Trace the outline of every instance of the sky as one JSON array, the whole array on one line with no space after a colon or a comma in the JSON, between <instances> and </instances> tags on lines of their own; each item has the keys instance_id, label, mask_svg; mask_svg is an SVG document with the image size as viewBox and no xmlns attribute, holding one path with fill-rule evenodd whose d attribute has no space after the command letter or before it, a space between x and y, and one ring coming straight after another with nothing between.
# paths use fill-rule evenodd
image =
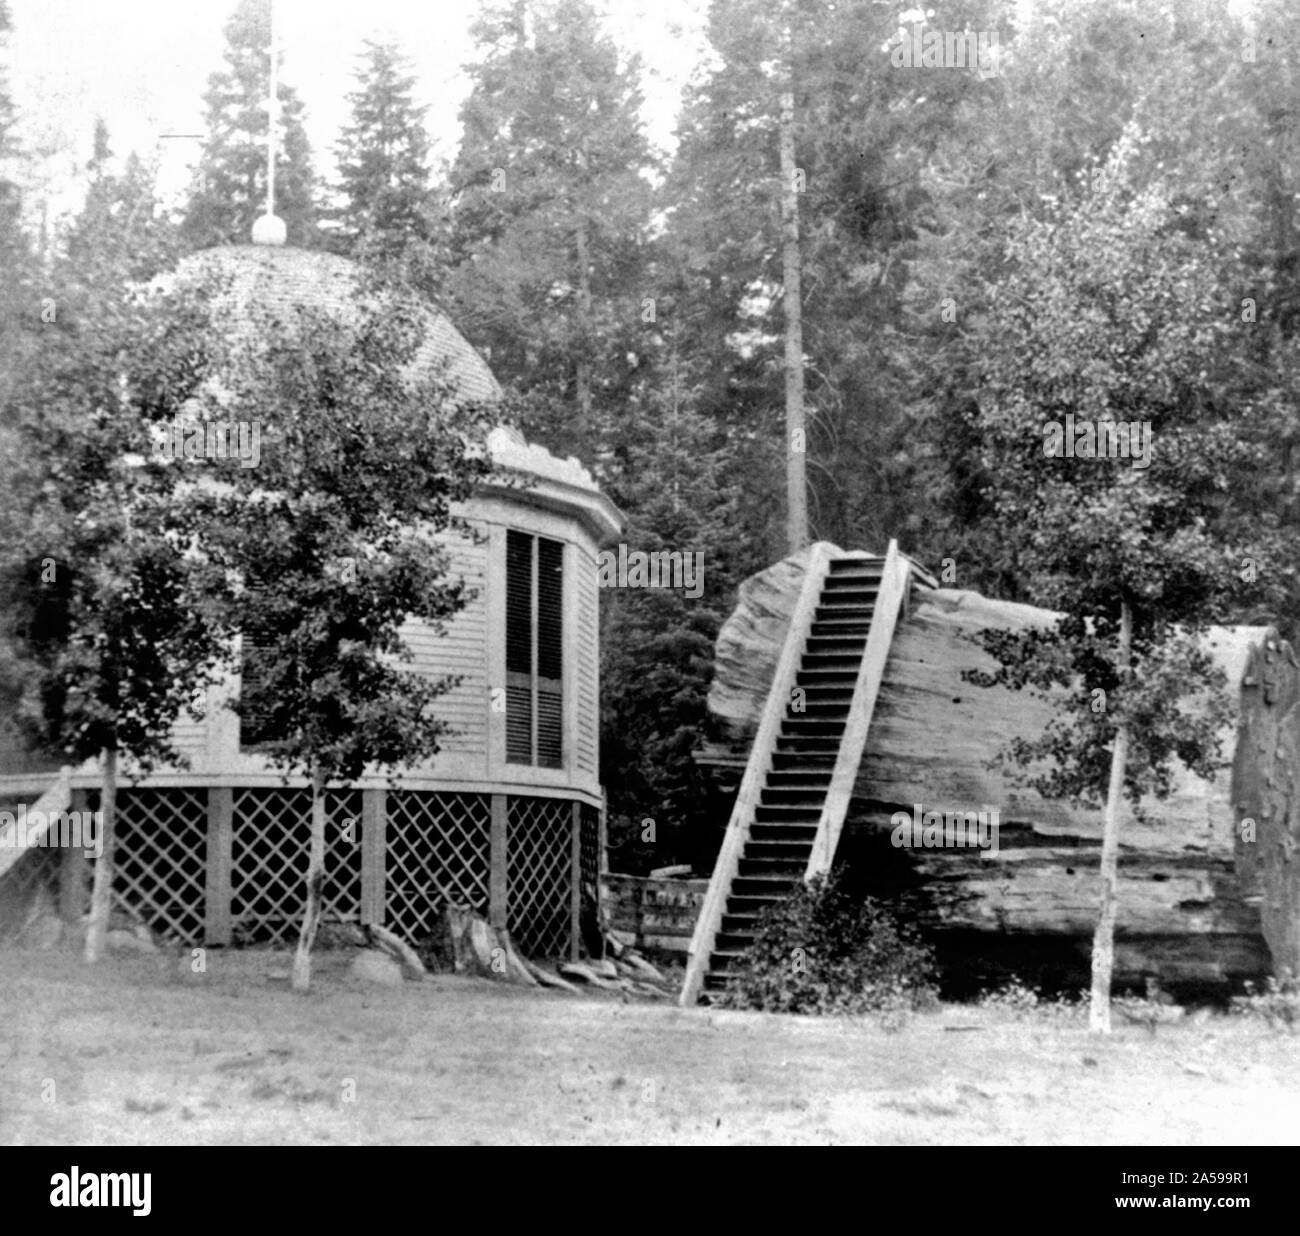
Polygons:
<instances>
[{"instance_id":1,"label":"sky","mask_svg":"<svg viewBox=\"0 0 1300 1236\"><path fill-rule=\"evenodd\" d=\"M198 134L203 128L202 96L209 74L221 66L225 26L234 0L10 0L14 29L9 48L10 82L27 147L54 151L43 165L46 191L65 209L75 209L72 172L88 158L95 116L105 118L115 155L136 151L149 162L156 157L163 190L177 193L188 182L186 168L198 154L198 142L164 134ZM320 171L330 172L332 146L346 120L357 51L366 36L392 35L412 60L436 155L451 159L459 137L458 109L470 85L461 68L473 55L469 31L478 0L275 0L284 81L297 89L307 108L307 127ZM682 86L703 49L706 0L604 0L610 32L622 46L639 51L647 65L645 117L650 138L665 148L670 142Z\"/></svg>"}]
</instances>

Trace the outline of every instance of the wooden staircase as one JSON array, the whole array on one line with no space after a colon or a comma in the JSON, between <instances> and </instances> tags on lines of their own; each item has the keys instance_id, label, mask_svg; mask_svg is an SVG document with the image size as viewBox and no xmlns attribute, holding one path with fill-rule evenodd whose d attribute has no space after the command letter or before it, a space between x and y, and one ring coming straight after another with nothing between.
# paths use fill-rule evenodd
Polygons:
<instances>
[{"instance_id":1,"label":"wooden staircase","mask_svg":"<svg viewBox=\"0 0 1300 1236\"><path fill-rule=\"evenodd\" d=\"M765 708L693 939L680 1003L685 1007L722 989L754 939L762 911L790 897L801 882L831 870L898 617L908 595L913 567L891 540L887 555L840 554L824 542L814 545Z\"/></svg>"}]
</instances>

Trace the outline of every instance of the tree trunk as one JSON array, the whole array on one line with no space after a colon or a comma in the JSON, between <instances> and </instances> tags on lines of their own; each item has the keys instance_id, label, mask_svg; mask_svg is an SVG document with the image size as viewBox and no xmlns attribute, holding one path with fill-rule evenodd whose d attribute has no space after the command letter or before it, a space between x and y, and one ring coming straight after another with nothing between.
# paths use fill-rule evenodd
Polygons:
<instances>
[{"instance_id":1,"label":"tree trunk","mask_svg":"<svg viewBox=\"0 0 1300 1236\"><path fill-rule=\"evenodd\" d=\"M102 755L101 809L102 819L100 834L102 848L95 864L90 912L85 939L84 958L87 963L96 963L103 954L112 906L112 888L114 877L115 820L117 781L117 748L104 748Z\"/></svg>"},{"instance_id":2,"label":"tree trunk","mask_svg":"<svg viewBox=\"0 0 1300 1236\"><path fill-rule=\"evenodd\" d=\"M794 554L809 543L806 479L806 429L805 424L802 325L801 261L799 243L799 215L794 130L794 98L792 89L788 89L781 98L780 149L785 337L784 361L785 369L787 514L787 551Z\"/></svg>"},{"instance_id":3,"label":"tree trunk","mask_svg":"<svg viewBox=\"0 0 1300 1236\"><path fill-rule=\"evenodd\" d=\"M312 817L306 903L301 931L292 969L292 988L302 992L308 991L310 980L311 951L320 921L322 909L321 896L324 877L326 814L324 775L317 769L312 776Z\"/></svg>"},{"instance_id":4,"label":"tree trunk","mask_svg":"<svg viewBox=\"0 0 1300 1236\"><path fill-rule=\"evenodd\" d=\"M589 260L585 218L579 218L577 226L577 286L578 332L581 350L577 365L577 396L578 422L582 427L582 433L590 433L596 428L591 422L591 365L588 353L591 335L591 273L588 268Z\"/></svg>"},{"instance_id":5,"label":"tree trunk","mask_svg":"<svg viewBox=\"0 0 1300 1236\"><path fill-rule=\"evenodd\" d=\"M1114 956L1114 934L1118 905L1117 889L1120 819L1129 735L1127 721L1122 719L1115 733L1104 821L1099 875L1101 887L1100 911L1093 943L1090 1018L1090 1030L1096 1033L1109 1033L1111 1029L1110 1003ZM1121 686L1128 685L1131 637L1131 610L1125 600L1121 605L1121 623L1117 661L1118 676Z\"/></svg>"}]
</instances>

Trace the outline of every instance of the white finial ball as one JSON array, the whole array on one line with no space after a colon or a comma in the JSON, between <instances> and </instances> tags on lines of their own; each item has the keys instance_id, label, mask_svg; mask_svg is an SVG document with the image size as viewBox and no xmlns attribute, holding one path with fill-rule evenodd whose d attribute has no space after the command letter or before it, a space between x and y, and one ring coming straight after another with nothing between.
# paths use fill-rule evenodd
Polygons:
<instances>
[{"instance_id":1,"label":"white finial ball","mask_svg":"<svg viewBox=\"0 0 1300 1236\"><path fill-rule=\"evenodd\" d=\"M273 214L268 213L261 216L255 221L252 231L252 240L255 245L276 246L282 246L286 243L287 233L286 225L283 219Z\"/></svg>"}]
</instances>

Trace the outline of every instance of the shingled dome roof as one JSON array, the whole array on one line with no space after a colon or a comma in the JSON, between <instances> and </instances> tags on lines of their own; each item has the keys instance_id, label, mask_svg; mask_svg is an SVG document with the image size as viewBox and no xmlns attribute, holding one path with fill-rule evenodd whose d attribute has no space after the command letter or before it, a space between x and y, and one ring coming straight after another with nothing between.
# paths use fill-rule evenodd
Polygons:
<instances>
[{"instance_id":1,"label":"shingled dome roof","mask_svg":"<svg viewBox=\"0 0 1300 1236\"><path fill-rule=\"evenodd\" d=\"M218 286L211 303L213 328L225 331L253 330L262 312L288 321L299 306L317 309L344 322L357 319L357 306L363 299L361 267L353 260L321 251L262 245L232 245L205 250L182 259L174 274L158 280L159 287L213 280ZM621 531L622 517L577 458L561 459L539 445L529 443L515 430L500 426L489 434L485 446L500 475L521 474L530 479L526 488L503 485L499 477L482 485L482 492L517 503L569 513L584 523L597 542L606 542ZM503 392L485 362L442 312L428 304L421 310L426 316L425 341L410 365L445 377L455 394L466 401L496 402ZM257 305L260 315L249 313Z\"/></svg>"},{"instance_id":2,"label":"shingled dome roof","mask_svg":"<svg viewBox=\"0 0 1300 1236\"><path fill-rule=\"evenodd\" d=\"M246 306L255 304L274 315L280 309L287 315L296 306L310 306L346 319L356 314L362 270L353 260L321 251L253 245L231 245L205 250L185 258L178 266L174 279L182 284L190 277L215 277L225 286L214 308L214 316L224 317L228 310L232 321L248 320ZM428 306L426 340L415 365L446 366L445 373L455 391L466 400L493 401L501 397L501 389L481 357L440 311Z\"/></svg>"}]
</instances>

